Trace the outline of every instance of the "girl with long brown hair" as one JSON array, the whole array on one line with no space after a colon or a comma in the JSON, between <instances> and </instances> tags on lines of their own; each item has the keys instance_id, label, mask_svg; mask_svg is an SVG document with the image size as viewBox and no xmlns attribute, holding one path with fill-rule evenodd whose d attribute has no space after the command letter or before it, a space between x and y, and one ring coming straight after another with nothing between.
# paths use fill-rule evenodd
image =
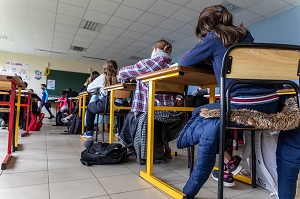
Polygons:
<instances>
[{"instance_id":1,"label":"girl with long brown hair","mask_svg":"<svg viewBox=\"0 0 300 199\"><path fill-rule=\"evenodd\" d=\"M198 21L195 31L196 36L200 41L195 47L182 58L180 65L185 66L200 68L204 61L210 59L212 63L212 67L218 83L220 86L220 77L223 57L228 47L239 42L253 42L254 40L249 31L243 25L237 26L233 24L233 16L223 5L215 5L206 8L201 12ZM219 118L209 119L202 118L199 114L201 108L216 109L220 109L220 104L216 103L199 107L193 112L193 116L182 131L178 139L177 144L177 148L185 148L199 143L198 150L198 160L190 178L182 191L187 195L189 199L194 197L209 177L215 163L216 154L219 135L220 122ZM278 111L278 97L276 93L276 87L272 85L248 85L244 84L233 87L231 95L231 105L232 109L240 109L244 108L259 111L270 114ZM240 159L232 156L225 152L224 164L228 172L224 172L224 186L234 186L234 181L233 176L240 172L242 168L239 163ZM212 176L216 181L218 178L218 171L213 171Z\"/></svg>"},{"instance_id":2,"label":"girl with long brown hair","mask_svg":"<svg viewBox=\"0 0 300 199\"><path fill-rule=\"evenodd\" d=\"M107 60L103 65L103 73L87 86L87 92L100 95L100 99L94 102L89 103L87 107L86 116L86 129L85 133L81 135L81 137L91 139L93 138L93 132L95 116L98 113L104 112L105 108L105 99L108 91L104 90L104 87L118 83L117 82L117 78L118 66L115 60Z\"/></svg>"}]
</instances>

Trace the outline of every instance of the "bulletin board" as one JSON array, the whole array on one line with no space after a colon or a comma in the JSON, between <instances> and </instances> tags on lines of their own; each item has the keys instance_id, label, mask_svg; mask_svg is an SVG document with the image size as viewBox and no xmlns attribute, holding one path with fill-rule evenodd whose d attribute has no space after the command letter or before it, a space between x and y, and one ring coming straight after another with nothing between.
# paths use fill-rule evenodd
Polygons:
<instances>
[{"instance_id":1,"label":"bulletin board","mask_svg":"<svg viewBox=\"0 0 300 199\"><path fill-rule=\"evenodd\" d=\"M65 71L55 70L51 70L50 74L47 76L47 80L46 83L48 82L52 85L48 85L52 88L48 88L48 91L49 95L54 96L59 96L61 91L61 90L65 89L69 87L72 88L73 91L75 91L79 92L87 78L88 78L90 74L84 73L71 72Z\"/></svg>"}]
</instances>

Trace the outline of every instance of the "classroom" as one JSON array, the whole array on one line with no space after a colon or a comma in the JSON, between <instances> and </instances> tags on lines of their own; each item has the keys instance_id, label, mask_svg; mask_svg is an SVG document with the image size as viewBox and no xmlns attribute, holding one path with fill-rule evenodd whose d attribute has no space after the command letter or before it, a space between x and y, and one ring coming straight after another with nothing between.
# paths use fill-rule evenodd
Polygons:
<instances>
[{"instance_id":1,"label":"classroom","mask_svg":"<svg viewBox=\"0 0 300 199\"><path fill-rule=\"evenodd\" d=\"M300 22L300 0L0 0L0 199L169 199L300 199Z\"/></svg>"}]
</instances>

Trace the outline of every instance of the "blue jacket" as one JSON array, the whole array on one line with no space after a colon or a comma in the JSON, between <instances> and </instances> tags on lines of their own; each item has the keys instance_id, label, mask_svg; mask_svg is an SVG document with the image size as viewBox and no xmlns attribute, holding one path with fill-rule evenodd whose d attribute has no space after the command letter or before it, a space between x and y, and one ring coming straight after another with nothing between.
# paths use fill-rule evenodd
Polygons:
<instances>
[{"instance_id":1,"label":"blue jacket","mask_svg":"<svg viewBox=\"0 0 300 199\"><path fill-rule=\"evenodd\" d=\"M220 78L222 65L222 61L225 53L227 49L223 44L221 40L215 36L213 32L209 32L201 42L200 42L189 52L181 59L180 64L182 66L199 67L206 66L202 64L205 60L210 59L212 60L212 64L213 70L218 84L220 87ZM276 91L276 87L273 85L247 85L236 85L232 90L231 96L248 95L254 94L255 95L270 93L274 93ZM255 40L250 33L251 32L247 32L246 36L239 42L252 42ZM203 69L207 69L207 65L206 67ZM227 84L231 81L228 81Z\"/></svg>"},{"instance_id":2,"label":"blue jacket","mask_svg":"<svg viewBox=\"0 0 300 199\"><path fill-rule=\"evenodd\" d=\"M47 89L43 89L45 90L42 90L42 99L41 100L43 104L47 99L48 101L48 97L49 97Z\"/></svg>"}]
</instances>

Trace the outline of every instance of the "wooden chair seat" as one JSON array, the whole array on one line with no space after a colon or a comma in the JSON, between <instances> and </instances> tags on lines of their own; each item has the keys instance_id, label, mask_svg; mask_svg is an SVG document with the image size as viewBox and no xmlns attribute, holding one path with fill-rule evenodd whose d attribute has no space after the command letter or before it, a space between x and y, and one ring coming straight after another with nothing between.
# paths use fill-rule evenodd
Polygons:
<instances>
[{"instance_id":1,"label":"wooden chair seat","mask_svg":"<svg viewBox=\"0 0 300 199\"><path fill-rule=\"evenodd\" d=\"M10 112L10 108L0 108L0 112L9 113Z\"/></svg>"}]
</instances>

